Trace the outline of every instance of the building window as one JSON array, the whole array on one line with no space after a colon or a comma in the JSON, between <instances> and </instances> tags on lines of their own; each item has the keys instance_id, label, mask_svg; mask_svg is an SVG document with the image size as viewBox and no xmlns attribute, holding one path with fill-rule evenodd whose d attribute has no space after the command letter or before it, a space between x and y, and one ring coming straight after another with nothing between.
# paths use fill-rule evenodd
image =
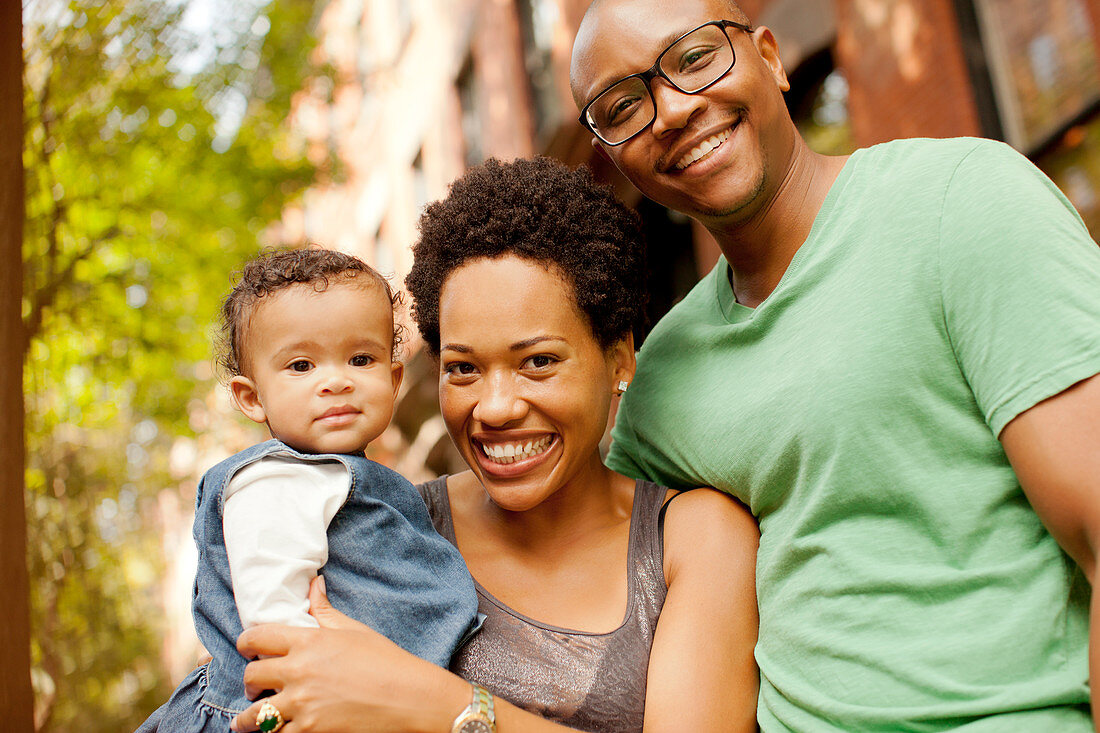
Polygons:
<instances>
[{"instance_id":1,"label":"building window","mask_svg":"<svg viewBox=\"0 0 1100 733\"><path fill-rule=\"evenodd\" d=\"M982 44L993 84L997 106L1006 141L1024 153L1032 153L1054 141L1083 113L1100 102L1100 69L1094 29L1084 0L1049 0L1039 3L1029 0L971 0L976 12Z\"/></svg>"},{"instance_id":2,"label":"building window","mask_svg":"<svg viewBox=\"0 0 1100 733\"><path fill-rule=\"evenodd\" d=\"M418 216L422 214L429 201L429 194L427 177L424 169L423 158L423 149L417 153L412 165L412 179L414 202Z\"/></svg>"}]
</instances>

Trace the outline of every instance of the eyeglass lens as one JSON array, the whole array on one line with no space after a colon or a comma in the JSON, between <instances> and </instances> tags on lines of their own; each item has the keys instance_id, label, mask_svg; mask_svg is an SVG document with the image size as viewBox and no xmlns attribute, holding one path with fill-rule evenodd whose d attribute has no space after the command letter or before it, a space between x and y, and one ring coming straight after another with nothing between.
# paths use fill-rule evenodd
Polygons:
<instances>
[{"instance_id":1,"label":"eyeglass lens","mask_svg":"<svg viewBox=\"0 0 1100 733\"><path fill-rule=\"evenodd\" d=\"M659 71L678 90L685 93L694 93L713 83L732 68L734 57L732 46L724 31L716 25L708 24L686 35L663 52L659 59ZM622 142L644 128L655 118L655 105L647 83L639 76L630 76L611 87L594 99L586 113L587 119L594 131L608 143Z\"/></svg>"}]
</instances>

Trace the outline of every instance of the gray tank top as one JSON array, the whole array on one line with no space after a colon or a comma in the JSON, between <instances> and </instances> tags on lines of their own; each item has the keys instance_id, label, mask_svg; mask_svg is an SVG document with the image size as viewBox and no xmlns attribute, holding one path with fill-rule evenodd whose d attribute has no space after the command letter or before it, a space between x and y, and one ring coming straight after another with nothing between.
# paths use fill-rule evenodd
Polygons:
<instances>
[{"instance_id":1,"label":"gray tank top","mask_svg":"<svg viewBox=\"0 0 1100 733\"><path fill-rule=\"evenodd\" d=\"M642 729L649 657L657 621L666 597L661 531L662 507L666 489L649 482L637 481L630 525L628 556L628 603L623 623L610 633L592 633L551 626L522 615L498 600L475 581L480 610L487 618L482 628L452 659L451 670L467 680L478 682L496 695L545 718L579 730L603 733L639 733ZM456 542L445 476L418 486L437 531L452 543Z\"/></svg>"}]
</instances>

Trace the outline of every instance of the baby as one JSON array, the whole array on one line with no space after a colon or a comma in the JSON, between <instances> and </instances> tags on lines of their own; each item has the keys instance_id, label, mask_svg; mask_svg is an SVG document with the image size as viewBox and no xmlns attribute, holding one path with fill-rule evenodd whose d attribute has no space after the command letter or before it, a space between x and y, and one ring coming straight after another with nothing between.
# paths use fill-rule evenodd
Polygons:
<instances>
[{"instance_id":1,"label":"baby","mask_svg":"<svg viewBox=\"0 0 1100 733\"><path fill-rule=\"evenodd\" d=\"M169 700L138 731L227 731L232 718L249 705L242 680L246 661L233 646L242 629L264 622L317 627L306 600L311 579L322 572L331 604L421 657L445 667L459 644L478 626L477 603L472 580L458 551L435 532L423 501L412 485L398 474L364 457L364 448L388 426L404 367L395 358L394 298L386 280L357 258L332 251L308 249L273 253L250 262L222 307L224 352L221 357L233 403L251 420L266 424L273 439L232 456L208 471L199 483L194 533L200 554L192 606L198 634L213 660L191 673ZM278 729L283 721L271 718L264 730Z\"/></svg>"}]
</instances>

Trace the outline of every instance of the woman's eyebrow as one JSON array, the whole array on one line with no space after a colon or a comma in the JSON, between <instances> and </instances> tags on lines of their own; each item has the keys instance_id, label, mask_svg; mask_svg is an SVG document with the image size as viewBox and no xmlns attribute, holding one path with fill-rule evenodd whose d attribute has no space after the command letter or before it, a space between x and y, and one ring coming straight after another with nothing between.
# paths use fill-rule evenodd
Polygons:
<instances>
[{"instance_id":1,"label":"woman's eyebrow","mask_svg":"<svg viewBox=\"0 0 1100 733\"><path fill-rule=\"evenodd\" d=\"M514 343L509 346L509 351L519 351L546 342L559 342L566 343L566 339L562 337L553 335L541 335L519 341ZM473 353L474 349L470 346L463 344L452 343L440 345L440 352L447 351L453 351L458 353L467 354Z\"/></svg>"},{"instance_id":2,"label":"woman's eyebrow","mask_svg":"<svg viewBox=\"0 0 1100 733\"><path fill-rule=\"evenodd\" d=\"M544 335L530 338L514 343L509 347L511 351L519 351L536 345L540 343L549 341L566 342L563 337L552 335Z\"/></svg>"}]
</instances>

